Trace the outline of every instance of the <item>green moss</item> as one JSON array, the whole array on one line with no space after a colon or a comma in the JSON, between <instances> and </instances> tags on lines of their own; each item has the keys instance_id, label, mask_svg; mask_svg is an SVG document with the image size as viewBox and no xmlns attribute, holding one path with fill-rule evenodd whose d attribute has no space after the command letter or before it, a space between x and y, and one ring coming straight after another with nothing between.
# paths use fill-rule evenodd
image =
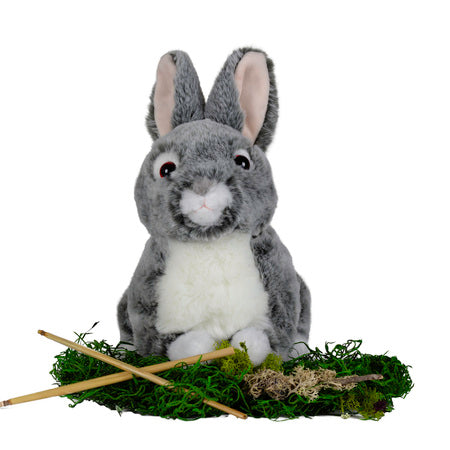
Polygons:
<instances>
[{"instance_id":1,"label":"green moss","mask_svg":"<svg viewBox=\"0 0 450 450\"><path fill-rule=\"evenodd\" d=\"M258 367L258 370L270 369L275 371L282 372L283 370L283 361L281 356L271 353L267 355L267 356L263 363Z\"/></svg>"},{"instance_id":2,"label":"green moss","mask_svg":"<svg viewBox=\"0 0 450 450\"><path fill-rule=\"evenodd\" d=\"M382 418L388 410L388 402L383 399L383 395L375 388L370 388L366 386L362 386L362 388L358 390L354 390L349 392L341 398L341 411L343 415L348 415L349 413L361 415L363 419L367 419L378 420Z\"/></svg>"},{"instance_id":3,"label":"green moss","mask_svg":"<svg viewBox=\"0 0 450 450\"><path fill-rule=\"evenodd\" d=\"M242 378L245 374L253 371L253 365L248 355L247 346L246 348L245 343L240 343L241 349L235 348L235 352L233 355L215 360L215 365L223 372L231 376ZM230 341L224 340L215 345L216 350L226 348L230 346Z\"/></svg>"},{"instance_id":4,"label":"green moss","mask_svg":"<svg viewBox=\"0 0 450 450\"><path fill-rule=\"evenodd\" d=\"M354 414L357 413L360 409L360 404L354 392L350 391L342 396L340 399L341 406L340 409L342 415L345 416L349 416L350 412Z\"/></svg>"},{"instance_id":5,"label":"green moss","mask_svg":"<svg viewBox=\"0 0 450 450\"><path fill-rule=\"evenodd\" d=\"M202 403L202 398L207 397L239 410L253 417L263 417L272 419L331 414L339 413L377 420L393 409L393 398L406 396L413 386L407 367L396 358L383 355L368 355L360 352L361 341L349 341L343 345L325 345L325 351L313 348L309 353L281 364L286 376L298 366L314 369L321 367L337 371L338 376L353 374L363 375L371 373L382 373L383 380L358 383L354 389L345 392L326 389L321 391L318 398L312 402L294 393L283 402L262 396L258 400L246 395L242 377L253 369L244 346L233 355L211 364L180 365L164 372L159 375L172 382L175 388L171 390L139 378L67 396L75 406L87 399L119 412L128 411L144 415L158 415L163 417L189 420L220 415L222 413ZM57 356L51 373L57 382L62 385L106 375L117 372L115 368L69 349ZM85 341L86 335L79 335L79 341L91 348L120 359L135 366L140 367L167 361L166 357L156 356L142 357L134 352L112 346L103 341ZM225 341L217 346L224 347L230 345ZM184 388L197 395L186 394Z\"/></svg>"},{"instance_id":6,"label":"green moss","mask_svg":"<svg viewBox=\"0 0 450 450\"><path fill-rule=\"evenodd\" d=\"M360 406L358 409L358 413L361 414L364 419L373 419L377 420L381 419L384 415L386 411L387 406L387 402L383 400L383 395L374 388L369 388L365 386L360 394L359 403L360 401Z\"/></svg>"}]
</instances>

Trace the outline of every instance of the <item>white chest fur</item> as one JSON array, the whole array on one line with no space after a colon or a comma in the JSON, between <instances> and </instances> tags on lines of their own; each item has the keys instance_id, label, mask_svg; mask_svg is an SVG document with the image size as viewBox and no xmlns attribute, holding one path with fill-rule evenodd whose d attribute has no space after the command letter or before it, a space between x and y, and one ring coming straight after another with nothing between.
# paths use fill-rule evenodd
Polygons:
<instances>
[{"instance_id":1,"label":"white chest fur","mask_svg":"<svg viewBox=\"0 0 450 450\"><path fill-rule=\"evenodd\" d=\"M267 323L268 297L255 264L250 245L250 235L236 232L214 241L206 242L181 242L173 240L169 242L169 254L166 264L166 269L158 284L159 301L156 327L160 333L183 332L191 330L205 330L215 339L223 339L231 337L236 331L249 326L263 327Z\"/></svg>"}]
</instances>

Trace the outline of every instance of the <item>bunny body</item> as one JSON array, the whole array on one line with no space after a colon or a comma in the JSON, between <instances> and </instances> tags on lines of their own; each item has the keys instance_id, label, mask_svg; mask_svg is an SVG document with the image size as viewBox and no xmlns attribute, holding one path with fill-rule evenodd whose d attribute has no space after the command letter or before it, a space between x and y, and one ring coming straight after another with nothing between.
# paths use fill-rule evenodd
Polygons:
<instances>
[{"instance_id":1,"label":"bunny body","mask_svg":"<svg viewBox=\"0 0 450 450\"><path fill-rule=\"evenodd\" d=\"M118 312L121 340L132 344L140 354L168 354L171 360L212 350L215 342L228 338L235 347L245 340L251 360L258 365L271 350L285 358L303 352L304 346L295 343L308 340L310 324L310 298L308 289L293 267L291 256L269 224L278 202L270 167L264 151L271 139L277 116L277 100L271 61L261 52L250 49L239 49L228 58L205 105L196 74L188 56L182 52L171 52L161 59L147 123L155 143L145 159L136 183L135 198L141 220L151 234L130 284L119 303Z\"/></svg>"},{"instance_id":2,"label":"bunny body","mask_svg":"<svg viewBox=\"0 0 450 450\"><path fill-rule=\"evenodd\" d=\"M205 242L183 242L176 240L169 240L165 272L158 283L158 311L156 325L157 330L163 333L196 330L206 331L216 341L228 339L241 329L252 326L265 329L268 325L268 297L256 266L250 244L251 237L248 233L234 232L217 239Z\"/></svg>"}]
</instances>

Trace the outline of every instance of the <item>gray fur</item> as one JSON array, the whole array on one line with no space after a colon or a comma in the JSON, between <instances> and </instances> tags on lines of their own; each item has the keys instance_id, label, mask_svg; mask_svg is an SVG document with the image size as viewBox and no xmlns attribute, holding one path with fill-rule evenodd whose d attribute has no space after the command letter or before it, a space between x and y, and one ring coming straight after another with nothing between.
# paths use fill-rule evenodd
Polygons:
<instances>
[{"instance_id":1,"label":"gray fur","mask_svg":"<svg viewBox=\"0 0 450 450\"><path fill-rule=\"evenodd\" d=\"M118 318L122 340L133 344L140 354L166 354L168 345L180 334L161 335L155 328L158 309L157 284L164 271L168 253L168 238L186 241L212 240L235 231L251 233L251 247L256 265L269 298L269 317L271 325L267 332L272 349L286 358L290 349L300 335L307 342L310 325L310 297L308 288L295 271L290 254L270 225L277 203L277 197L270 166L264 150L272 138L276 122L278 106L272 61L267 60L271 83L270 96L265 122L254 146L241 133L243 116L230 77L239 60L248 49L236 50L229 58L216 81L206 105L206 118L203 119L202 98L197 76L187 55L181 52L174 52L177 67L175 108L172 119L174 130L159 138L151 105L147 121L150 132L155 141L141 168L135 187L135 198L140 219L151 235L146 245L130 284L119 303ZM224 209L219 221L211 226L200 226L192 221L180 211L180 198L184 189L206 189L205 179L224 183L233 195L232 203ZM168 177L162 179L154 176L153 163L160 153L169 151L175 153L180 160L177 169ZM238 149L246 149L252 161L251 170L245 170L235 164L233 157Z\"/></svg>"},{"instance_id":2,"label":"gray fur","mask_svg":"<svg viewBox=\"0 0 450 450\"><path fill-rule=\"evenodd\" d=\"M172 127L174 128L180 124L196 120L200 120L204 118L204 108L205 102L197 74L190 58L185 52L179 51L173 51L168 53L170 54L176 66L175 91L175 108L172 117ZM146 120L147 129L154 140L159 138L159 132L157 128L155 120L154 101L155 86L154 85L150 99L149 111Z\"/></svg>"},{"instance_id":3,"label":"gray fur","mask_svg":"<svg viewBox=\"0 0 450 450\"><path fill-rule=\"evenodd\" d=\"M296 335L301 336L301 341L308 342L311 318L310 311L310 294L308 288L301 278L295 271L289 251L282 243L272 227L268 227L261 235L252 239L251 245L257 266L259 270L265 287L269 294L269 310L271 321L274 325L268 336L273 350L287 359L290 348L296 339Z\"/></svg>"},{"instance_id":4,"label":"gray fur","mask_svg":"<svg viewBox=\"0 0 450 450\"><path fill-rule=\"evenodd\" d=\"M217 122L229 125L239 131L242 131L244 120L244 115L239 105L238 96L238 91L234 82L234 73L237 65L244 55L250 51L257 51L263 53L266 57L270 83L269 100L263 125L256 139L255 144L265 151L272 140L278 118L278 98L274 70L274 65L271 59L262 51L248 47L236 50L228 57L214 84L205 106L205 117Z\"/></svg>"}]
</instances>

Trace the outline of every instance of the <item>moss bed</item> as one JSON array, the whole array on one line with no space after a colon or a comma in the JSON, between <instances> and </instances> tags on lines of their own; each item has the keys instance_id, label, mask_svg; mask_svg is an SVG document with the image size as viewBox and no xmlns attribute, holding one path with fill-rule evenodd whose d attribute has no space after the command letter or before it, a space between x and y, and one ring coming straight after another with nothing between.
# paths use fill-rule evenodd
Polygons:
<instances>
[{"instance_id":1,"label":"moss bed","mask_svg":"<svg viewBox=\"0 0 450 450\"><path fill-rule=\"evenodd\" d=\"M285 419L323 415L340 415L345 418L352 416L360 418L379 420L385 413L393 410L393 398L406 396L413 387L408 368L394 356L362 354L360 350L362 340L349 340L344 344L334 345L327 343L324 350L312 349L306 354L283 363L271 354L265 363L265 367L276 369L288 376L298 366L315 370L321 368L335 370L336 376L382 374L384 379L358 383L353 389L341 391L330 389L321 390L319 396L313 401L298 394L292 394L281 402L264 394L254 399L248 392L244 378L246 374L256 372L262 368L252 367L244 348L236 351L236 355L206 364L197 363L190 366L182 365L158 374L173 383L174 389L168 389L139 378L74 394L67 395L73 407L88 399L120 413L127 411L139 414L186 420L218 416L223 413L204 404L201 399L205 397L227 405L256 418ZM118 372L118 369L68 348L56 357L51 374L60 386ZM118 346L111 346L105 341L86 341L86 333L77 335L79 342L93 349L124 361L137 367L142 367L167 361L166 357L157 356L141 357L137 353Z\"/></svg>"}]
</instances>

